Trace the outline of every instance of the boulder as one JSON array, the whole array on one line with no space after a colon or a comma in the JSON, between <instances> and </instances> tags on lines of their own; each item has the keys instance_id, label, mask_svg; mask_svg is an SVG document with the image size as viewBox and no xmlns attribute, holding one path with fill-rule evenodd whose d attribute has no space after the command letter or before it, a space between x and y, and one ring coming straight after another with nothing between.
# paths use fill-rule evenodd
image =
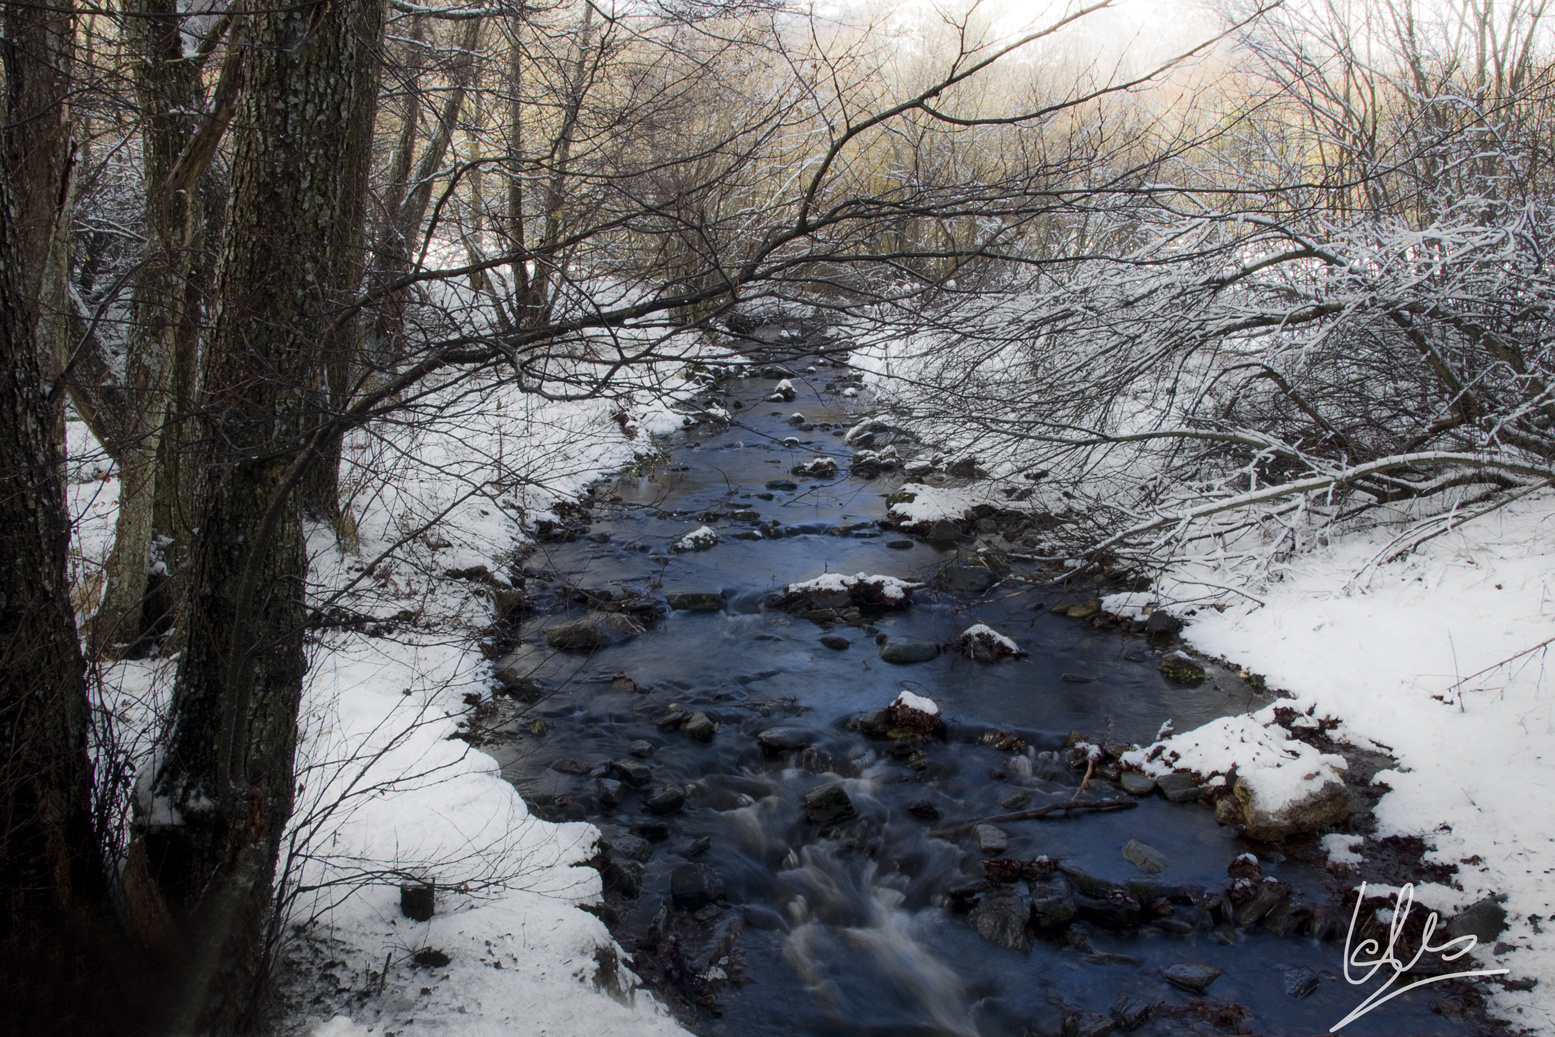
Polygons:
<instances>
[{"instance_id":1,"label":"boulder","mask_svg":"<svg viewBox=\"0 0 1555 1037\"><path fill-rule=\"evenodd\" d=\"M1349 818L1350 802L1348 788L1342 780L1330 779L1303 797L1290 802L1266 803L1251 783L1240 776L1233 787L1236 802L1240 809L1240 819L1249 838L1267 842L1279 842L1298 834L1316 832L1328 827L1342 824Z\"/></svg>"},{"instance_id":2,"label":"boulder","mask_svg":"<svg viewBox=\"0 0 1555 1037\"><path fill-rule=\"evenodd\" d=\"M1074 920L1077 908L1073 888L1062 874L1054 873L1049 875L1028 880L1028 886L1031 902L1031 920L1036 929L1045 932L1052 932L1065 928Z\"/></svg>"},{"instance_id":3,"label":"boulder","mask_svg":"<svg viewBox=\"0 0 1555 1037\"><path fill-rule=\"evenodd\" d=\"M856 816L857 812L841 782L831 782L808 790L803 796L803 804L806 815L812 823L822 826L829 826Z\"/></svg>"},{"instance_id":4,"label":"boulder","mask_svg":"<svg viewBox=\"0 0 1555 1037\"><path fill-rule=\"evenodd\" d=\"M1144 774L1136 771L1125 771L1120 774L1120 784L1123 790L1131 795L1138 796L1147 796L1157 788L1157 780Z\"/></svg>"},{"instance_id":5,"label":"boulder","mask_svg":"<svg viewBox=\"0 0 1555 1037\"><path fill-rule=\"evenodd\" d=\"M1000 886L981 895L967 917L979 934L989 941L1023 954L1029 952L1033 943L1033 935L1030 927L1031 903L1025 891L1017 886Z\"/></svg>"},{"instance_id":6,"label":"boulder","mask_svg":"<svg viewBox=\"0 0 1555 1037\"><path fill-rule=\"evenodd\" d=\"M562 758L556 760L550 765L551 769L561 773L580 776L590 774L593 765L586 761L573 758Z\"/></svg>"},{"instance_id":7,"label":"boulder","mask_svg":"<svg viewBox=\"0 0 1555 1037\"><path fill-rule=\"evenodd\" d=\"M656 815L665 816L681 812L686 799L686 791L683 786L671 784L661 784L643 800L643 806L649 812Z\"/></svg>"},{"instance_id":8,"label":"boulder","mask_svg":"<svg viewBox=\"0 0 1555 1037\"><path fill-rule=\"evenodd\" d=\"M1152 875L1171 867L1171 860L1162 852L1135 839L1130 839L1122 849L1123 856L1142 870Z\"/></svg>"},{"instance_id":9,"label":"boulder","mask_svg":"<svg viewBox=\"0 0 1555 1037\"><path fill-rule=\"evenodd\" d=\"M636 636L644 632L644 627L630 617L616 613L591 612L582 618L561 623L548 629L546 633L547 644L558 649L590 651L599 649Z\"/></svg>"},{"instance_id":10,"label":"boulder","mask_svg":"<svg viewBox=\"0 0 1555 1037\"><path fill-rule=\"evenodd\" d=\"M1299 966L1285 970L1283 977L1284 992L1293 999L1302 999L1314 992L1318 984L1318 974L1310 968L1305 966Z\"/></svg>"},{"instance_id":11,"label":"boulder","mask_svg":"<svg viewBox=\"0 0 1555 1037\"><path fill-rule=\"evenodd\" d=\"M791 474L796 476L818 478L829 478L835 476L838 471L838 466L835 460L825 457L818 457L806 462L802 462L792 467Z\"/></svg>"},{"instance_id":12,"label":"boulder","mask_svg":"<svg viewBox=\"0 0 1555 1037\"><path fill-rule=\"evenodd\" d=\"M711 741L720 726L704 713L698 712L691 715L681 726L680 731L698 741L707 742Z\"/></svg>"},{"instance_id":13,"label":"boulder","mask_svg":"<svg viewBox=\"0 0 1555 1037\"><path fill-rule=\"evenodd\" d=\"M1199 799L1202 794L1202 789L1197 779L1191 772L1177 771L1162 775L1156 778L1157 787L1168 800L1174 802L1187 802Z\"/></svg>"},{"instance_id":14,"label":"boulder","mask_svg":"<svg viewBox=\"0 0 1555 1037\"><path fill-rule=\"evenodd\" d=\"M652 777L652 769L646 765L635 760L616 760L607 765L607 771L614 777L634 788L645 788L650 784Z\"/></svg>"},{"instance_id":15,"label":"boulder","mask_svg":"<svg viewBox=\"0 0 1555 1037\"><path fill-rule=\"evenodd\" d=\"M1169 966L1161 971L1162 977L1175 986L1194 994L1203 994L1224 972L1211 964L1203 962L1191 962Z\"/></svg>"},{"instance_id":16,"label":"boulder","mask_svg":"<svg viewBox=\"0 0 1555 1037\"><path fill-rule=\"evenodd\" d=\"M627 790L623 782L617 779L601 778L596 783L596 794L601 804L606 807L611 807L621 803L627 794Z\"/></svg>"},{"instance_id":17,"label":"boulder","mask_svg":"<svg viewBox=\"0 0 1555 1037\"><path fill-rule=\"evenodd\" d=\"M704 550L716 545L719 538L717 532L710 527L705 525L683 534L673 539L669 545L669 551L683 553Z\"/></svg>"},{"instance_id":18,"label":"boulder","mask_svg":"<svg viewBox=\"0 0 1555 1037\"><path fill-rule=\"evenodd\" d=\"M783 492L791 492L799 490L798 484L791 480L780 479L768 481L765 485L768 490Z\"/></svg>"},{"instance_id":19,"label":"boulder","mask_svg":"<svg viewBox=\"0 0 1555 1037\"><path fill-rule=\"evenodd\" d=\"M773 755L781 755L785 753L799 751L809 747L816 741L817 735L813 730L792 726L784 725L763 730L756 737L759 746L766 752Z\"/></svg>"},{"instance_id":20,"label":"boulder","mask_svg":"<svg viewBox=\"0 0 1555 1037\"><path fill-rule=\"evenodd\" d=\"M1158 666L1159 672L1167 679L1175 683L1191 686L1201 685L1207 677L1203 665L1181 651L1169 654L1162 659Z\"/></svg>"},{"instance_id":21,"label":"boulder","mask_svg":"<svg viewBox=\"0 0 1555 1037\"><path fill-rule=\"evenodd\" d=\"M1447 934L1453 938L1472 936L1481 944L1491 944L1507 929L1507 913L1501 900L1492 895L1471 905L1452 918L1446 925Z\"/></svg>"},{"instance_id":22,"label":"boulder","mask_svg":"<svg viewBox=\"0 0 1555 1037\"><path fill-rule=\"evenodd\" d=\"M1001 854L1009 847L1009 836L1005 831L991 824L979 824L974 829L974 839L979 850L986 854Z\"/></svg>"},{"instance_id":23,"label":"boulder","mask_svg":"<svg viewBox=\"0 0 1555 1037\"><path fill-rule=\"evenodd\" d=\"M1152 1008L1150 1004L1137 997L1121 994L1110 1006L1109 1013L1118 1028L1125 1031L1133 1031L1149 1019Z\"/></svg>"},{"instance_id":24,"label":"boulder","mask_svg":"<svg viewBox=\"0 0 1555 1037\"><path fill-rule=\"evenodd\" d=\"M912 637L898 636L888 637L879 646L879 655L882 660L896 664L909 664L932 660L940 654L939 646L935 643Z\"/></svg>"},{"instance_id":25,"label":"boulder","mask_svg":"<svg viewBox=\"0 0 1555 1037\"><path fill-rule=\"evenodd\" d=\"M837 635L826 635L819 638L819 642L824 646L837 651L845 650L850 647L851 643L848 639Z\"/></svg>"},{"instance_id":26,"label":"boulder","mask_svg":"<svg viewBox=\"0 0 1555 1037\"><path fill-rule=\"evenodd\" d=\"M656 748L653 743L646 740L639 739L632 742L627 746L627 752L634 757L647 758L652 756Z\"/></svg>"},{"instance_id":27,"label":"boulder","mask_svg":"<svg viewBox=\"0 0 1555 1037\"><path fill-rule=\"evenodd\" d=\"M679 611L702 612L715 612L724 608L725 596L724 591L707 591L703 592L671 592L666 597L671 608Z\"/></svg>"},{"instance_id":28,"label":"boulder","mask_svg":"<svg viewBox=\"0 0 1555 1037\"><path fill-rule=\"evenodd\" d=\"M607 859L602 875L604 887L617 892L628 899L636 899L641 893L643 885L644 865L635 860L628 859L612 854Z\"/></svg>"},{"instance_id":29,"label":"boulder","mask_svg":"<svg viewBox=\"0 0 1555 1037\"><path fill-rule=\"evenodd\" d=\"M670 887L672 904L676 907L691 910L705 906L714 898L713 884L704 866L692 862L678 865L671 873Z\"/></svg>"},{"instance_id":30,"label":"boulder","mask_svg":"<svg viewBox=\"0 0 1555 1037\"><path fill-rule=\"evenodd\" d=\"M1018 658L1026 654L1011 638L983 624L974 624L960 634L955 644L959 652L978 662L995 662L1000 660Z\"/></svg>"}]
</instances>

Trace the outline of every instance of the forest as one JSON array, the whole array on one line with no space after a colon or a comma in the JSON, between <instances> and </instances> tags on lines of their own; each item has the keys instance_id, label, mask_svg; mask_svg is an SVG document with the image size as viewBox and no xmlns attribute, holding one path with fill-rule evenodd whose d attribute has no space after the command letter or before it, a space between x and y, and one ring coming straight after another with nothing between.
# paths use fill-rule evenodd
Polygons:
<instances>
[{"instance_id":1,"label":"forest","mask_svg":"<svg viewBox=\"0 0 1555 1037\"><path fill-rule=\"evenodd\" d=\"M10 1032L230 1034L268 1027L276 956L299 911L299 832L330 833L306 757L308 691L328 639L420 622L384 576L455 509L487 500L524 536L596 473L656 450L644 409L693 398L733 365L852 359L894 424L1004 487L998 508L1046 517L1038 554L1057 580L1173 579L1179 605L1262 601L1292 563L1351 535L1373 536L1371 569L1396 563L1469 522L1542 500L1555 477L1555 285L1545 249L1555 225L1555 52L1543 0L1261 0L1133 10L1137 0L812 7L780 0L303 0L268 8L218 0L7 1L3 10L4 112L0 145L0 543L0 714L9 745L0 766L0 1011ZM457 486L456 499L420 500L403 474L436 428L457 445L429 464ZM460 430L511 418L512 453L461 456ZM82 493L117 486L97 534L83 536ZM622 440L625 458L562 455L607 434ZM367 532L370 515L412 501L393 535ZM870 454L864 475L901 468L892 455ZM591 432L540 416L596 415ZM500 579L477 608L502 610Z\"/></svg>"}]
</instances>

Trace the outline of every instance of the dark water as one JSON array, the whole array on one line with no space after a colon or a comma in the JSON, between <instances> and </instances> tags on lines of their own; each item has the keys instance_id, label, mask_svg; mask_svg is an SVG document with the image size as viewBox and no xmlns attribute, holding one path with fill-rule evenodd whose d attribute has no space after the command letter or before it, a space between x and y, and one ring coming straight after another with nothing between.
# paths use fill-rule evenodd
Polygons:
<instances>
[{"instance_id":1,"label":"dark water","mask_svg":"<svg viewBox=\"0 0 1555 1037\"><path fill-rule=\"evenodd\" d=\"M875 524L900 476L865 481L847 476L849 450L833 432L859 420L867 403L820 390L836 372L826 367L797 379L795 403L762 403L775 382L757 377L727 380L709 399L744 403L732 428L703 425L673 439L668 466L605 486L576 526L611 538L547 544L525 562L538 611L524 621L513 664L539 681L544 696L493 746L507 775L542 816L594 821L610 843L645 850L633 837L652 836L639 897L608 894L607 918L622 945L698 1033L738 1035L907 1034L1011 1036L1084 1031L1082 1021L1130 995L1155 1008L1138 1033L1322 1033L1359 1003L1363 992L1340 979L1342 940L1276 935L1264 928L1215 931L1200 902L1177 904L1171 916L1116 931L1085 919L1023 954L982 939L945 892L984 875L972 839L929 838L931 828L1008 812L1011 795L1028 794L1030 807L1075 797L1080 778L1062 750L1072 729L1103 740L1149 742L1167 718L1180 730L1268 701L1224 671L1198 689L1170 685L1156 671L1157 654L1143 639L1034 609L1093 597L1095 587L1065 591L1016 575L981 595L920 590L911 609L877 619L878 631L946 642L980 620L1015 638L1030 656L988 665L952 654L905 667L882 662L868 630L815 623L761 606L775 588L827 572L884 574L924 581L977 546L890 548ZM1011 859L1047 855L1119 884L1146 877L1120 853L1128 839L1149 843L1172 860L1159 882L1223 892L1228 862L1248 847L1205 806L1151 796L1123 812L1005 823ZM584 612L567 587L614 595L724 590L724 610L703 614L671 611L641 636L588 655L546 649L542 630ZM948 723L917 763L891 754L891 743L848 729L847 720L883 707L904 689L934 698ZM599 802L597 778L638 739L652 743L652 781L688 787L684 810L666 818L644 812L642 790L609 807ZM1431 1010L1440 986L1406 994L1345 1029L1345 1034L1462 1034L1474 1026ZM820 831L804 817L802 794L827 781L842 781L859 815L834 830ZM666 906L673 869L696 861L722 894L699 913ZM1266 852L1262 866L1315 904L1335 908L1323 870ZM753 496L796 463L826 453L839 459L843 473L764 500ZM1181 962L1209 962L1225 972L1199 1000L1165 983L1159 970ZM705 713L721 726L708 744L654 725L671 704ZM761 751L755 735L778 724L806 729L810 748L777 756ZM666 544L705 521L723 536L711 550L670 554ZM1285 994L1286 971L1303 965L1319 975L1316 992L1299 1000ZM995 727L1021 735L1024 751L1000 751L980 738ZM742 541L732 535L776 520L791 535ZM566 774L550 767L563 758L591 764L592 774ZM927 799L942 819L922 821L905 807ZM795 410L820 427L805 433L786 424ZM840 652L817 641L828 632L853 642ZM1083 797L1123 796L1104 782ZM759 520L711 517L749 509Z\"/></svg>"}]
</instances>

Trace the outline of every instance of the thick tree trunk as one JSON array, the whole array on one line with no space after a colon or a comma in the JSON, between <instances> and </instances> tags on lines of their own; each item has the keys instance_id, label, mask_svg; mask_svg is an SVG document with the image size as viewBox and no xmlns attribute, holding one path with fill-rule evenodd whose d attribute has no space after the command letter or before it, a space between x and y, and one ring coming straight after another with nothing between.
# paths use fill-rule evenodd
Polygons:
<instances>
[{"instance_id":1,"label":"thick tree trunk","mask_svg":"<svg viewBox=\"0 0 1555 1037\"><path fill-rule=\"evenodd\" d=\"M0 488L0 667L0 728L6 740L0 758L0 1031L11 1033L65 1032L85 1034L139 1032L138 998L126 998L125 962L106 902L106 871L93 821L92 770L87 749L88 702L67 572L69 522L57 469L61 456L33 315L32 289L23 279L22 242L10 187L11 162L0 163Z\"/></svg>"},{"instance_id":2,"label":"thick tree trunk","mask_svg":"<svg viewBox=\"0 0 1555 1037\"><path fill-rule=\"evenodd\" d=\"M71 224L75 194L75 147L69 101L73 87L76 22L74 4L67 1L56 5L4 4L3 46L6 81L5 161L11 172L19 253L25 262L21 290L29 301L44 377L53 382L63 370L71 311L68 293ZM56 420L62 432L63 395L55 401Z\"/></svg>"},{"instance_id":3,"label":"thick tree trunk","mask_svg":"<svg viewBox=\"0 0 1555 1037\"><path fill-rule=\"evenodd\" d=\"M263 974L277 851L293 802L297 711L306 667L303 639L305 572L301 486L319 416L315 404L322 366L319 345L336 322L340 272L352 267L345 255L360 244L341 215L361 206L358 163L340 161L362 145L358 104L374 82L372 58L382 28L383 0L308 3L258 11L247 16L225 238L218 268L212 328L203 364L202 409L208 444L191 572L188 631L173 695L171 735L152 788L154 808L139 820L137 844L186 951L181 985L168 1026L169 1033L230 1033L239 1028Z\"/></svg>"}]
</instances>

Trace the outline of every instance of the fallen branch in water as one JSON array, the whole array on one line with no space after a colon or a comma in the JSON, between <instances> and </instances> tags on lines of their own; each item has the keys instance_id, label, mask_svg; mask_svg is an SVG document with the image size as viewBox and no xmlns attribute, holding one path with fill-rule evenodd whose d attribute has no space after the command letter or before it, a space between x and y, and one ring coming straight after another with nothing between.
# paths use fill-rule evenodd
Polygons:
<instances>
[{"instance_id":1,"label":"fallen branch in water","mask_svg":"<svg viewBox=\"0 0 1555 1037\"><path fill-rule=\"evenodd\" d=\"M1129 798L1057 803L1017 812L993 816L927 832L929 837L951 839L972 830L979 825L1003 823L1035 819L1061 813L1066 817L1081 811L1107 812L1135 808L1138 804L1138 799Z\"/></svg>"}]
</instances>

